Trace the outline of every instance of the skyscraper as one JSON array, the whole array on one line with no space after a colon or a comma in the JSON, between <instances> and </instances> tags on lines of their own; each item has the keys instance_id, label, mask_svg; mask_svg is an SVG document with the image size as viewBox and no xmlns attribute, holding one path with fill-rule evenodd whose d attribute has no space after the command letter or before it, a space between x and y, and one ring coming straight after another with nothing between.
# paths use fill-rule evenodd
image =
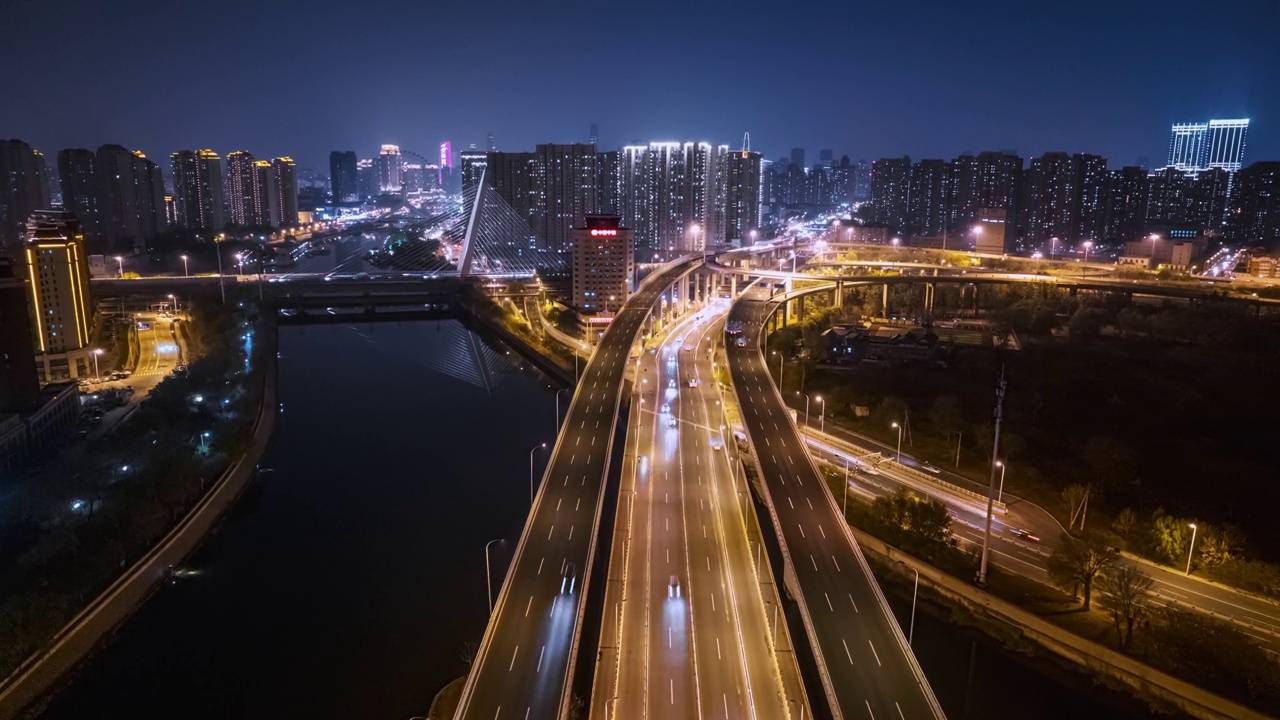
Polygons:
<instances>
[{"instance_id":1,"label":"skyscraper","mask_svg":"<svg viewBox=\"0 0 1280 720\"><path fill-rule=\"evenodd\" d=\"M167 224L164 220L163 199L164 195L163 180L158 168L141 153L111 143L97 148L96 165L99 178L97 199L100 227L111 250L131 250L143 240L154 235ZM222 183L219 167L213 167L218 185Z\"/></svg>"},{"instance_id":2,"label":"skyscraper","mask_svg":"<svg viewBox=\"0 0 1280 720\"><path fill-rule=\"evenodd\" d=\"M1243 169L1236 175L1230 218L1230 233L1235 241L1246 243L1280 243L1280 161L1254 162Z\"/></svg>"},{"instance_id":3,"label":"skyscraper","mask_svg":"<svg viewBox=\"0 0 1280 720\"><path fill-rule=\"evenodd\" d=\"M0 256L0 415L27 410L37 402L39 395L39 385L28 298L29 292L27 285L16 273L11 258Z\"/></svg>"},{"instance_id":4,"label":"skyscraper","mask_svg":"<svg viewBox=\"0 0 1280 720\"><path fill-rule=\"evenodd\" d=\"M351 203L360 201L360 195L357 177L357 158L354 151L332 151L330 155L330 178L333 203Z\"/></svg>"},{"instance_id":5,"label":"skyscraper","mask_svg":"<svg viewBox=\"0 0 1280 720\"><path fill-rule=\"evenodd\" d=\"M74 378L84 376L89 370L88 347L92 333L93 303L90 293L88 263L78 222L71 212L40 210L33 213L27 225L25 251L36 342L46 381L67 377Z\"/></svg>"},{"instance_id":6,"label":"skyscraper","mask_svg":"<svg viewBox=\"0 0 1280 720\"><path fill-rule=\"evenodd\" d=\"M598 151L596 165L596 196L597 206L596 213L602 215L617 215L621 212L619 199L620 185L620 151L612 151Z\"/></svg>"},{"instance_id":7,"label":"skyscraper","mask_svg":"<svg viewBox=\"0 0 1280 720\"><path fill-rule=\"evenodd\" d=\"M20 140L0 140L0 253L15 257L21 256L21 243L25 233L26 221L35 210L46 208L49 202L46 171L43 154Z\"/></svg>"},{"instance_id":8,"label":"skyscraper","mask_svg":"<svg viewBox=\"0 0 1280 720\"><path fill-rule=\"evenodd\" d=\"M213 232L221 230L225 224L223 185L220 157L210 149L196 151L184 150L172 154L174 196L180 225L189 229Z\"/></svg>"},{"instance_id":9,"label":"skyscraper","mask_svg":"<svg viewBox=\"0 0 1280 720\"><path fill-rule=\"evenodd\" d=\"M729 244L748 245L755 239L749 234L760 227L762 157L760 153L748 151L728 152L728 169L726 181L725 224L725 239Z\"/></svg>"},{"instance_id":10,"label":"skyscraper","mask_svg":"<svg viewBox=\"0 0 1280 720\"><path fill-rule=\"evenodd\" d=\"M1070 155L1062 152L1050 152L1032 159L1028 173L1028 205L1026 209L1025 238L1029 244L1052 242L1059 248L1074 242L1075 225L1074 201L1076 197L1076 175Z\"/></svg>"},{"instance_id":11,"label":"skyscraper","mask_svg":"<svg viewBox=\"0 0 1280 720\"><path fill-rule=\"evenodd\" d=\"M946 226L946 202L948 194L949 169L945 160L919 160L912 168L909 182L908 201L908 215L905 232L915 235L932 236L942 235Z\"/></svg>"},{"instance_id":12,"label":"skyscraper","mask_svg":"<svg viewBox=\"0 0 1280 720\"><path fill-rule=\"evenodd\" d=\"M438 182L442 187L445 183L447 178L452 176L454 169L454 160L452 146L450 141L446 141L441 143L439 147Z\"/></svg>"},{"instance_id":13,"label":"skyscraper","mask_svg":"<svg viewBox=\"0 0 1280 720\"><path fill-rule=\"evenodd\" d=\"M276 205L278 218L272 225L282 227L294 227L298 225L299 216L298 209L298 186L296 165L293 159L287 156L275 157L271 162L275 192L278 204Z\"/></svg>"},{"instance_id":14,"label":"skyscraper","mask_svg":"<svg viewBox=\"0 0 1280 720\"><path fill-rule=\"evenodd\" d=\"M377 161L378 183L378 192L385 194L399 194L403 188L403 158L399 147L391 144L383 144Z\"/></svg>"},{"instance_id":15,"label":"skyscraper","mask_svg":"<svg viewBox=\"0 0 1280 720\"><path fill-rule=\"evenodd\" d=\"M634 228L637 248L645 260L655 255L666 257L724 243L725 237L729 147L698 143L655 142L645 145L624 146L619 157L619 204L624 226Z\"/></svg>"},{"instance_id":16,"label":"skyscraper","mask_svg":"<svg viewBox=\"0 0 1280 720\"><path fill-rule=\"evenodd\" d=\"M479 184L483 171L487 165L488 153L484 151L474 150L464 150L460 155L460 167L463 191Z\"/></svg>"},{"instance_id":17,"label":"skyscraper","mask_svg":"<svg viewBox=\"0 0 1280 720\"><path fill-rule=\"evenodd\" d=\"M1149 187L1149 175L1143 168L1134 165L1108 172L1105 193L1105 221L1103 237L1106 242L1115 244L1137 240L1142 236L1146 217Z\"/></svg>"},{"instance_id":18,"label":"skyscraper","mask_svg":"<svg viewBox=\"0 0 1280 720\"><path fill-rule=\"evenodd\" d=\"M1205 143L1208 127L1207 123L1180 123L1172 125L1168 165L1183 171L1196 171L1203 166Z\"/></svg>"},{"instance_id":19,"label":"skyscraper","mask_svg":"<svg viewBox=\"0 0 1280 720\"><path fill-rule=\"evenodd\" d=\"M1210 167L1223 169L1233 173L1241 169L1249 119L1212 119L1205 123L1179 123L1172 126L1168 165L1185 172L1196 172Z\"/></svg>"},{"instance_id":20,"label":"skyscraper","mask_svg":"<svg viewBox=\"0 0 1280 720\"><path fill-rule=\"evenodd\" d=\"M1103 239L1105 227L1105 214L1104 193L1107 174L1106 160L1100 156L1087 154L1074 154L1072 158L1073 170L1075 174L1073 192L1074 231L1072 241L1087 240L1097 243Z\"/></svg>"},{"instance_id":21,"label":"skyscraper","mask_svg":"<svg viewBox=\"0 0 1280 720\"><path fill-rule=\"evenodd\" d=\"M790 151L790 164L798 167L803 171L806 166L805 163L805 152L804 148L792 148Z\"/></svg>"},{"instance_id":22,"label":"skyscraper","mask_svg":"<svg viewBox=\"0 0 1280 720\"><path fill-rule=\"evenodd\" d=\"M250 224L257 226L279 227L281 223L280 218L280 202L277 184L272 164L265 160L254 160L251 169L250 191L251 199Z\"/></svg>"}]
</instances>

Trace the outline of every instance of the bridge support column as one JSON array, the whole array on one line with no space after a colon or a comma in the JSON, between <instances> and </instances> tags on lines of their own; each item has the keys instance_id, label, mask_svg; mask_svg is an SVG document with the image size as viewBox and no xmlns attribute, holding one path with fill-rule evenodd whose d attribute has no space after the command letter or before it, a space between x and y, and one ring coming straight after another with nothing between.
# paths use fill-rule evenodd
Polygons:
<instances>
[{"instance_id":1,"label":"bridge support column","mask_svg":"<svg viewBox=\"0 0 1280 720\"><path fill-rule=\"evenodd\" d=\"M731 298L736 297L738 293L737 286L737 274L730 274L730 294Z\"/></svg>"},{"instance_id":2,"label":"bridge support column","mask_svg":"<svg viewBox=\"0 0 1280 720\"><path fill-rule=\"evenodd\" d=\"M882 310L881 311L883 316L887 318L888 316L888 290L889 286L887 282L883 284Z\"/></svg>"},{"instance_id":3,"label":"bridge support column","mask_svg":"<svg viewBox=\"0 0 1280 720\"><path fill-rule=\"evenodd\" d=\"M843 288L843 281L837 280L835 289L833 295L833 305L840 308L843 304L843 297L844 293Z\"/></svg>"}]
</instances>

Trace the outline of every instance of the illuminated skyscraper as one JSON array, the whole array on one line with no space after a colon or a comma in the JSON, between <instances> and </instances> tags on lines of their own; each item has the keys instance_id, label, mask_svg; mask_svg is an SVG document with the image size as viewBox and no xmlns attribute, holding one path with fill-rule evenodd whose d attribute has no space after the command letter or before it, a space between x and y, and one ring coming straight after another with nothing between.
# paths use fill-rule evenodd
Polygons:
<instances>
[{"instance_id":1,"label":"illuminated skyscraper","mask_svg":"<svg viewBox=\"0 0 1280 720\"><path fill-rule=\"evenodd\" d=\"M1179 123L1172 126L1169 157L1168 165L1183 171L1194 171L1200 169L1203 161L1206 136L1208 127L1206 123Z\"/></svg>"},{"instance_id":2,"label":"illuminated skyscraper","mask_svg":"<svg viewBox=\"0 0 1280 720\"><path fill-rule=\"evenodd\" d=\"M1219 168L1234 173L1241 169L1249 119L1213 119L1206 123L1181 123L1172 125L1169 159L1168 165L1184 172L1196 172L1210 167Z\"/></svg>"},{"instance_id":3,"label":"illuminated skyscraper","mask_svg":"<svg viewBox=\"0 0 1280 720\"><path fill-rule=\"evenodd\" d=\"M330 175L332 198L333 203L346 203L359 201L360 195L357 179L357 158L354 151L332 151L330 155Z\"/></svg>"},{"instance_id":4,"label":"illuminated skyscraper","mask_svg":"<svg viewBox=\"0 0 1280 720\"><path fill-rule=\"evenodd\" d=\"M446 178L452 176L454 169L454 163L452 147L450 141L446 141L440 144L439 149L438 178L439 184L443 186L446 182Z\"/></svg>"},{"instance_id":5,"label":"illuminated skyscraper","mask_svg":"<svg viewBox=\"0 0 1280 720\"><path fill-rule=\"evenodd\" d=\"M296 165L293 159L287 156L275 157L271 162L272 176L277 204L275 204L277 221L270 224L281 227L293 227L298 225L298 205L297 172Z\"/></svg>"},{"instance_id":6,"label":"illuminated skyscraper","mask_svg":"<svg viewBox=\"0 0 1280 720\"><path fill-rule=\"evenodd\" d=\"M908 221L911 162L909 157L905 156L901 158L883 158L872 163L870 187L870 201L874 223L888 228L890 235L898 235L905 231Z\"/></svg>"},{"instance_id":7,"label":"illuminated skyscraper","mask_svg":"<svg viewBox=\"0 0 1280 720\"><path fill-rule=\"evenodd\" d=\"M752 241L751 232L758 229L760 225L762 154L749 151L728 152L728 168L726 180L725 225L725 240L732 244L749 245Z\"/></svg>"},{"instance_id":8,"label":"illuminated skyscraper","mask_svg":"<svg viewBox=\"0 0 1280 720\"><path fill-rule=\"evenodd\" d=\"M380 193L396 194L401 193L403 186L403 159L399 147L395 145L385 144L381 146L380 155L378 159L378 189Z\"/></svg>"},{"instance_id":9,"label":"illuminated skyscraper","mask_svg":"<svg viewBox=\"0 0 1280 720\"><path fill-rule=\"evenodd\" d=\"M235 226L244 227L261 224L261 206L255 201L259 199L254 192L255 161L252 155L245 151L234 151L229 153L226 160L227 174L226 192L228 204L230 223Z\"/></svg>"}]
</instances>

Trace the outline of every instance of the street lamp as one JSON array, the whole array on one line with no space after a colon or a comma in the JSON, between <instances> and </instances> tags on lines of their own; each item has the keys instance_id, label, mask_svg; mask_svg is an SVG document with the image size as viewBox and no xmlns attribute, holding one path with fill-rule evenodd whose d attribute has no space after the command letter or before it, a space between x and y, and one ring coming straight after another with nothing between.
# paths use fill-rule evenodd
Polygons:
<instances>
[{"instance_id":1,"label":"street lamp","mask_svg":"<svg viewBox=\"0 0 1280 720\"><path fill-rule=\"evenodd\" d=\"M184 264L184 277L189 277L188 255L185 254L180 256Z\"/></svg>"},{"instance_id":2,"label":"street lamp","mask_svg":"<svg viewBox=\"0 0 1280 720\"><path fill-rule=\"evenodd\" d=\"M1193 532L1188 553L1188 557L1185 574L1189 576L1191 565L1197 529L1196 523L1190 523L1189 525Z\"/></svg>"},{"instance_id":3,"label":"street lamp","mask_svg":"<svg viewBox=\"0 0 1280 720\"><path fill-rule=\"evenodd\" d=\"M530 452L530 468L529 472L530 484L530 501L532 505L534 495L534 454L538 448L546 448L546 443L544 442L533 447Z\"/></svg>"},{"instance_id":4,"label":"street lamp","mask_svg":"<svg viewBox=\"0 0 1280 720\"><path fill-rule=\"evenodd\" d=\"M783 371L783 356L776 351L771 351L771 354L778 355L779 363L779 376L778 383L779 393L782 389Z\"/></svg>"},{"instance_id":5,"label":"street lamp","mask_svg":"<svg viewBox=\"0 0 1280 720\"><path fill-rule=\"evenodd\" d=\"M237 253L235 257L236 257L237 263L238 276L243 276L243 253Z\"/></svg>"},{"instance_id":6,"label":"street lamp","mask_svg":"<svg viewBox=\"0 0 1280 720\"><path fill-rule=\"evenodd\" d=\"M842 507L842 514L847 522L847 501L849 481L850 461L846 456L845 461L846 469L845 474Z\"/></svg>"},{"instance_id":7,"label":"street lamp","mask_svg":"<svg viewBox=\"0 0 1280 720\"><path fill-rule=\"evenodd\" d=\"M894 421L891 425L892 428L897 428L898 434L896 460L900 465L901 461L901 450L902 426L898 423Z\"/></svg>"},{"instance_id":8,"label":"street lamp","mask_svg":"<svg viewBox=\"0 0 1280 720\"><path fill-rule=\"evenodd\" d=\"M203 454L207 454L208 450L207 441L210 435L210 433L206 431L201 433L201 448Z\"/></svg>"},{"instance_id":9,"label":"street lamp","mask_svg":"<svg viewBox=\"0 0 1280 720\"><path fill-rule=\"evenodd\" d=\"M96 348L92 350L92 354L94 361L94 367L95 371L94 374L95 380L100 379L100 375L98 361L98 356L104 352L101 348Z\"/></svg>"},{"instance_id":10,"label":"street lamp","mask_svg":"<svg viewBox=\"0 0 1280 720\"><path fill-rule=\"evenodd\" d=\"M806 402L805 407L805 427L807 431L810 426L810 418L809 409L810 397L806 394L804 397ZM801 393L797 390L796 394L798 395Z\"/></svg>"},{"instance_id":11,"label":"street lamp","mask_svg":"<svg viewBox=\"0 0 1280 720\"><path fill-rule=\"evenodd\" d=\"M1002 502L1003 488L1005 473L1008 467L1001 461L997 460L996 465L1001 468L1001 473L998 494L998 502Z\"/></svg>"},{"instance_id":12,"label":"street lamp","mask_svg":"<svg viewBox=\"0 0 1280 720\"><path fill-rule=\"evenodd\" d=\"M1088 254L1090 249L1094 244L1090 241L1085 241L1081 244L1084 250L1084 263L1087 264L1088 260Z\"/></svg>"},{"instance_id":13,"label":"street lamp","mask_svg":"<svg viewBox=\"0 0 1280 720\"><path fill-rule=\"evenodd\" d=\"M1155 264L1156 250L1156 246L1160 238L1160 234L1153 233L1149 235L1148 239L1150 239L1152 243L1151 257L1153 267Z\"/></svg>"},{"instance_id":14,"label":"street lamp","mask_svg":"<svg viewBox=\"0 0 1280 720\"><path fill-rule=\"evenodd\" d=\"M175 314L177 312L176 299L174 294L168 294L167 296L170 300L171 307Z\"/></svg>"},{"instance_id":15,"label":"street lamp","mask_svg":"<svg viewBox=\"0 0 1280 720\"><path fill-rule=\"evenodd\" d=\"M558 434L560 424L559 401L560 393L565 392L568 388L563 388L555 392L555 429Z\"/></svg>"},{"instance_id":16,"label":"street lamp","mask_svg":"<svg viewBox=\"0 0 1280 720\"><path fill-rule=\"evenodd\" d=\"M820 396L815 396L815 399L821 403L820 414L820 432L825 433L825 399Z\"/></svg>"},{"instance_id":17,"label":"street lamp","mask_svg":"<svg viewBox=\"0 0 1280 720\"><path fill-rule=\"evenodd\" d=\"M899 560L899 564L912 570L915 574L915 579L913 593L913 597L911 617L909 628L908 642L910 647L913 642L914 622L918 592L919 573L917 568L909 567L903 562Z\"/></svg>"},{"instance_id":18,"label":"street lamp","mask_svg":"<svg viewBox=\"0 0 1280 720\"><path fill-rule=\"evenodd\" d=\"M118 268L119 276L122 280L123 276L123 256L114 256L118 263Z\"/></svg>"},{"instance_id":19,"label":"street lamp","mask_svg":"<svg viewBox=\"0 0 1280 720\"><path fill-rule=\"evenodd\" d=\"M493 543L502 541L502 537L489 541L485 546L486 578L488 591L489 611L491 616L493 612L493 603L489 552L489 548Z\"/></svg>"}]
</instances>

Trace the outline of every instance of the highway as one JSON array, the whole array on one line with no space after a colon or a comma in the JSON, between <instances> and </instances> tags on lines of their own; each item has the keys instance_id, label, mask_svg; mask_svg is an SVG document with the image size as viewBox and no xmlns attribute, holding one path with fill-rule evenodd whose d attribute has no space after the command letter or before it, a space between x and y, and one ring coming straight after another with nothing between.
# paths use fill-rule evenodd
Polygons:
<instances>
[{"instance_id":1,"label":"highway","mask_svg":"<svg viewBox=\"0 0 1280 720\"><path fill-rule=\"evenodd\" d=\"M622 576L621 602L613 612L621 629L620 662L602 662L597 668L592 717L609 718L777 718L786 716L788 699L770 640L768 616L753 568L754 563L743 514L746 488L734 477L722 439L723 418L713 374L711 346L719 337L727 303L718 303L679 322L659 346L642 356L634 406L640 408L628 457L637 452L641 459L625 477L616 533L627 551L615 553L610 576ZM604 627L602 646L615 632Z\"/></svg>"},{"instance_id":2,"label":"highway","mask_svg":"<svg viewBox=\"0 0 1280 720\"><path fill-rule=\"evenodd\" d=\"M580 378L532 508L462 694L455 717L459 720L548 719L557 717L568 708L573 656L577 641L600 514L629 351L652 307L670 283L699 262L686 258L650 276L618 314Z\"/></svg>"},{"instance_id":3,"label":"highway","mask_svg":"<svg viewBox=\"0 0 1280 720\"><path fill-rule=\"evenodd\" d=\"M728 346L727 358L749 441L762 474L763 484L785 555L791 559L789 570L826 695L833 700L832 715L838 719L866 718L870 720L937 718L945 717L891 613L834 500L822 480L770 376L760 350L763 324L775 308L762 289L752 289L735 303L730 318L742 323L746 347Z\"/></svg>"}]
</instances>

